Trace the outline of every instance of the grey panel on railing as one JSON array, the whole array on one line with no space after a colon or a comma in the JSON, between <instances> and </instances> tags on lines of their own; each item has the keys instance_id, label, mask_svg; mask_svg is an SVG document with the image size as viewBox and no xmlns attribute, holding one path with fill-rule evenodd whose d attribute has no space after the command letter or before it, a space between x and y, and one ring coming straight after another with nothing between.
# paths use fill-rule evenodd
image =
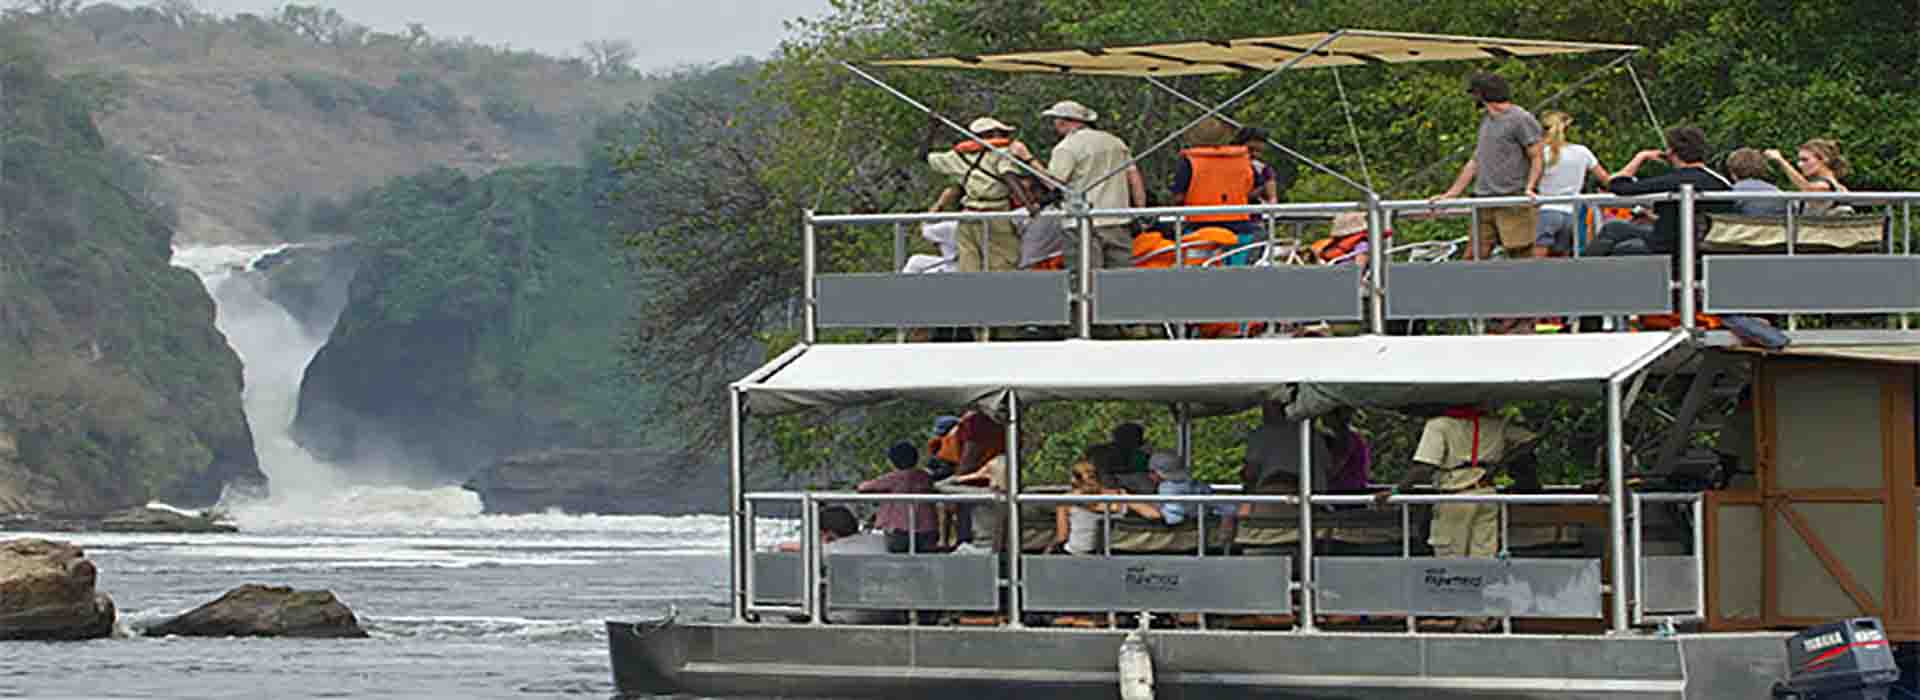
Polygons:
<instances>
[{"instance_id":1,"label":"grey panel on railing","mask_svg":"<svg viewBox=\"0 0 1920 700\"><path fill-rule=\"evenodd\" d=\"M1629 256L1613 258L1600 258L1430 263L1399 263L1390 266L1387 281L1386 313L1389 318L1489 318L1537 315L1605 315L1670 312L1672 305L1670 258L1663 256Z\"/></svg>"},{"instance_id":2,"label":"grey panel on railing","mask_svg":"<svg viewBox=\"0 0 1920 700\"><path fill-rule=\"evenodd\" d=\"M1469 559L1349 557L1317 557L1318 609L1332 613L1411 613L1417 615L1475 615L1560 618L1601 618L1600 563L1599 559Z\"/></svg>"},{"instance_id":3,"label":"grey panel on railing","mask_svg":"<svg viewBox=\"0 0 1920 700\"><path fill-rule=\"evenodd\" d=\"M1065 325L1069 316L1067 295L1070 278L1066 272L1006 272L907 274L822 274L817 280L817 322L822 327L965 326L1003 326L1032 324Z\"/></svg>"},{"instance_id":4,"label":"grey panel on railing","mask_svg":"<svg viewBox=\"0 0 1920 700\"><path fill-rule=\"evenodd\" d=\"M1646 579L1643 585L1644 597L1641 608L1648 613L1697 613L1697 598L1696 559L1692 556L1645 556L1643 560L1643 568Z\"/></svg>"},{"instance_id":5,"label":"grey panel on railing","mask_svg":"<svg viewBox=\"0 0 1920 700\"><path fill-rule=\"evenodd\" d=\"M1057 556L1023 556L1025 601L1028 609L1053 612L1138 611L1244 613L1282 613L1290 611L1291 557L1211 557L1133 556L1099 557Z\"/></svg>"},{"instance_id":6,"label":"grey panel on railing","mask_svg":"<svg viewBox=\"0 0 1920 700\"><path fill-rule=\"evenodd\" d=\"M754 604L759 605L801 605L804 584L801 580L801 555L794 553L754 553L752 560L755 589Z\"/></svg>"},{"instance_id":7,"label":"grey panel on railing","mask_svg":"<svg viewBox=\"0 0 1920 700\"><path fill-rule=\"evenodd\" d=\"M1704 263L1705 311L1720 313L1811 312L1876 312L1920 309L1920 257L1875 255L1830 255L1808 256L1758 255L1707 256Z\"/></svg>"},{"instance_id":8,"label":"grey panel on railing","mask_svg":"<svg viewBox=\"0 0 1920 700\"><path fill-rule=\"evenodd\" d=\"M874 609L892 610L907 609L993 611L998 609L998 558L987 555L833 554L826 557L828 576L827 604L829 608Z\"/></svg>"},{"instance_id":9,"label":"grey panel on railing","mask_svg":"<svg viewBox=\"0 0 1920 700\"><path fill-rule=\"evenodd\" d=\"M1261 320L1356 320L1362 318L1358 264L1326 267L1257 267L1101 270L1096 272L1094 312L1099 323L1210 322Z\"/></svg>"}]
</instances>

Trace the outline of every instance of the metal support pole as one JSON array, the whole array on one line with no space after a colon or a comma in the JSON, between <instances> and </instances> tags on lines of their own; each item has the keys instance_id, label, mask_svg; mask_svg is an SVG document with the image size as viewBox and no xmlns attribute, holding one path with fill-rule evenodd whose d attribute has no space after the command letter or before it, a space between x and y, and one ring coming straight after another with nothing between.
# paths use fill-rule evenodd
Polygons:
<instances>
[{"instance_id":1,"label":"metal support pole","mask_svg":"<svg viewBox=\"0 0 1920 700\"><path fill-rule=\"evenodd\" d=\"M1912 255L1912 202L1908 200L1902 202L1903 234L1902 252L1906 255ZM1899 314L1899 326L1901 330L1908 330L1910 326L1910 314L1903 312Z\"/></svg>"},{"instance_id":2,"label":"metal support pole","mask_svg":"<svg viewBox=\"0 0 1920 700\"><path fill-rule=\"evenodd\" d=\"M1315 632L1314 609L1314 537L1312 505L1311 499L1312 495L1314 466L1312 462L1312 420L1303 418L1299 421L1298 492L1300 498L1299 509L1299 536L1301 599L1297 627L1300 632Z\"/></svg>"},{"instance_id":3,"label":"metal support pole","mask_svg":"<svg viewBox=\"0 0 1920 700\"><path fill-rule=\"evenodd\" d=\"M1696 494L1691 503L1692 520L1691 525L1696 584L1695 593L1695 613L1705 619L1708 613L1706 598L1707 594L1704 521L1704 494Z\"/></svg>"},{"instance_id":4,"label":"metal support pole","mask_svg":"<svg viewBox=\"0 0 1920 700\"><path fill-rule=\"evenodd\" d=\"M748 561L743 570L744 575L741 595L746 602L745 607L751 608L756 598L757 582L752 560L757 545L755 533L757 519L755 502L747 499L743 506L744 535L743 539L742 556Z\"/></svg>"},{"instance_id":5,"label":"metal support pole","mask_svg":"<svg viewBox=\"0 0 1920 700\"><path fill-rule=\"evenodd\" d=\"M820 554L820 536L817 504L812 493L805 493L802 497L802 531L801 535L803 579L805 586L803 600L809 624L818 625L824 623L825 613L822 607L821 583L822 558Z\"/></svg>"},{"instance_id":6,"label":"metal support pole","mask_svg":"<svg viewBox=\"0 0 1920 700\"><path fill-rule=\"evenodd\" d=\"M1481 230L1480 223L1481 213L1479 207L1472 207L1469 214L1470 232L1470 248L1467 259L1477 261L1482 259L1480 238L1481 240Z\"/></svg>"},{"instance_id":7,"label":"metal support pole","mask_svg":"<svg viewBox=\"0 0 1920 700\"><path fill-rule=\"evenodd\" d=\"M1497 510L1499 533L1497 560L1505 562L1511 558L1510 541L1510 511L1507 503L1503 501L1497 504ZM1511 635L1513 631L1513 616L1509 614L1501 617L1502 633Z\"/></svg>"},{"instance_id":8,"label":"metal support pole","mask_svg":"<svg viewBox=\"0 0 1920 700\"><path fill-rule=\"evenodd\" d=\"M1609 549L1611 553L1611 575L1613 595L1611 602L1612 632L1618 634L1627 632L1629 628L1626 588L1627 568L1625 463L1621 390L1620 381L1616 378L1608 381L1606 388L1607 430L1606 440L1608 469Z\"/></svg>"},{"instance_id":9,"label":"metal support pole","mask_svg":"<svg viewBox=\"0 0 1920 700\"><path fill-rule=\"evenodd\" d=\"M1679 313L1681 317L1681 327L1689 332L1696 329L1696 264L1695 187L1690 184L1682 184L1680 190L1680 229L1679 233L1680 279Z\"/></svg>"},{"instance_id":10,"label":"metal support pole","mask_svg":"<svg viewBox=\"0 0 1920 700\"><path fill-rule=\"evenodd\" d=\"M746 597L746 586L748 582L747 562L751 552L744 549L748 542L744 535L752 524L741 522L744 515L744 455L742 447L743 415L742 392L736 389L729 389L729 465L730 503L729 535L732 618L735 623L744 623L746 611L751 602Z\"/></svg>"},{"instance_id":11,"label":"metal support pole","mask_svg":"<svg viewBox=\"0 0 1920 700\"><path fill-rule=\"evenodd\" d=\"M1079 239L1080 263L1077 271L1078 279L1077 334L1080 339L1092 339L1093 276L1095 247L1093 239L1094 233L1089 204L1084 195L1076 194L1068 210L1079 218Z\"/></svg>"},{"instance_id":12,"label":"metal support pole","mask_svg":"<svg viewBox=\"0 0 1920 700\"><path fill-rule=\"evenodd\" d=\"M1644 602L1645 598L1644 581L1644 572L1642 568L1642 552L1643 548L1642 533L1643 504L1639 493L1630 494L1629 527L1629 548L1631 560L1630 572L1632 596L1630 603L1633 625L1639 625L1645 620Z\"/></svg>"},{"instance_id":13,"label":"metal support pole","mask_svg":"<svg viewBox=\"0 0 1920 700\"><path fill-rule=\"evenodd\" d=\"M1174 406L1177 429L1177 449L1183 469L1191 471L1192 465L1193 437L1192 432L1192 409L1187 403L1179 403Z\"/></svg>"},{"instance_id":14,"label":"metal support pole","mask_svg":"<svg viewBox=\"0 0 1920 700\"><path fill-rule=\"evenodd\" d=\"M1801 201L1789 201L1786 211L1786 254L1791 257L1797 254L1798 210L1799 206L1805 203ZM1788 309L1786 322L1788 332L1797 330L1798 318Z\"/></svg>"},{"instance_id":15,"label":"metal support pole","mask_svg":"<svg viewBox=\"0 0 1920 700\"><path fill-rule=\"evenodd\" d=\"M894 227L894 252L893 273L898 274L904 272L907 256L906 222L895 222ZM907 329L903 326L895 328L895 343L906 343L907 335Z\"/></svg>"},{"instance_id":16,"label":"metal support pole","mask_svg":"<svg viewBox=\"0 0 1920 700\"><path fill-rule=\"evenodd\" d=\"M817 255L816 232L813 220L815 211L810 208L804 211L803 254L803 324L802 342L813 345L817 339L817 306L816 271Z\"/></svg>"},{"instance_id":17,"label":"metal support pole","mask_svg":"<svg viewBox=\"0 0 1920 700\"><path fill-rule=\"evenodd\" d=\"M1370 334L1383 335L1386 331L1384 318L1386 294L1385 263L1387 249L1385 236L1386 218L1378 195L1370 193L1367 198L1367 216L1369 245L1368 268L1368 277L1371 281L1367 292L1370 321Z\"/></svg>"},{"instance_id":18,"label":"metal support pole","mask_svg":"<svg viewBox=\"0 0 1920 700\"><path fill-rule=\"evenodd\" d=\"M1411 536L1412 532L1411 517L1411 508L1407 503L1398 504L1401 516L1402 560L1411 559ZM1417 633L1418 629L1417 617L1410 610L1406 619L1407 629L1410 634Z\"/></svg>"},{"instance_id":19,"label":"metal support pole","mask_svg":"<svg viewBox=\"0 0 1920 700\"><path fill-rule=\"evenodd\" d=\"M1007 531L1002 533L1003 553L1008 559L1008 584L1007 605L1010 627L1022 627L1023 605L1022 526L1018 496L1021 488L1020 431L1020 408L1018 394L1010 391L1007 395L1007 414L1005 455L1007 470L1005 482L1007 516L1004 522Z\"/></svg>"}]
</instances>

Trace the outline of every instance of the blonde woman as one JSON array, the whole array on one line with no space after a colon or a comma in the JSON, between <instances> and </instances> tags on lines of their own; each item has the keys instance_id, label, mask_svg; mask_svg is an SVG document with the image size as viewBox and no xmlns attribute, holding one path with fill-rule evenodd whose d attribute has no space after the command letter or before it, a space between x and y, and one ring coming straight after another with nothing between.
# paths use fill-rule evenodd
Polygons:
<instances>
[{"instance_id":1,"label":"blonde woman","mask_svg":"<svg viewBox=\"0 0 1920 700\"><path fill-rule=\"evenodd\" d=\"M1544 113L1541 122L1545 130L1544 167L1537 189L1541 196L1560 196L1581 194L1590 175L1602 184L1611 179L1608 172L1587 146L1568 142L1568 131L1575 121L1567 112L1551 111ZM1534 258L1543 258L1555 253L1570 251L1575 229L1575 205L1566 203L1541 205L1537 228L1537 237L1532 252Z\"/></svg>"},{"instance_id":2,"label":"blonde woman","mask_svg":"<svg viewBox=\"0 0 1920 700\"><path fill-rule=\"evenodd\" d=\"M1776 149L1767 149L1764 155L1781 169L1801 192L1849 192L1840 180L1850 174L1850 166L1836 141L1829 139L1812 139L1803 144L1797 151L1798 167L1785 159L1783 153ZM1809 215L1851 213L1851 207L1830 201L1808 201L1801 204L1801 211Z\"/></svg>"},{"instance_id":3,"label":"blonde woman","mask_svg":"<svg viewBox=\"0 0 1920 700\"><path fill-rule=\"evenodd\" d=\"M1101 552L1101 513L1122 514L1130 512L1158 521L1162 516L1158 509L1146 503L1082 503L1057 506L1054 547L1075 555L1089 555ZM1070 492L1077 495L1126 495L1125 491L1107 486L1092 462L1082 461L1072 465L1070 480Z\"/></svg>"}]
</instances>

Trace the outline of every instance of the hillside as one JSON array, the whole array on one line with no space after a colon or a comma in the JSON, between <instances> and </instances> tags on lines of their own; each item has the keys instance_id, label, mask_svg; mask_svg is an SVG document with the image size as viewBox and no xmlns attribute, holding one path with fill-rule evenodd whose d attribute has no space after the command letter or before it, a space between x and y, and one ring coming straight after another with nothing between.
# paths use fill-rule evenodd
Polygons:
<instances>
[{"instance_id":1,"label":"hillside","mask_svg":"<svg viewBox=\"0 0 1920 700\"><path fill-rule=\"evenodd\" d=\"M172 231L166 211L134 195L148 183L139 164L115 157L90 118L98 96L93 82L56 79L30 41L0 26L0 84L7 98L0 105L0 512L104 512L160 498L182 505L211 505L227 484L262 481L241 403L241 365L214 325L213 303L193 274L169 264Z\"/></svg>"},{"instance_id":2,"label":"hillside","mask_svg":"<svg viewBox=\"0 0 1920 700\"><path fill-rule=\"evenodd\" d=\"M612 60L561 59L434 36L416 24L406 36L372 32L331 11L291 4L270 18L246 14L222 19L192 11L190 3L163 2L139 9L99 3L68 13L11 13L5 21L43 44L59 75L88 77L122 95L100 116L100 129L112 145L149 164L157 175L151 195L178 210L180 243L263 241L337 232L344 223L336 203L390 178L448 166L476 175L515 164L575 162L595 123L650 93L655 82Z\"/></svg>"}]
</instances>

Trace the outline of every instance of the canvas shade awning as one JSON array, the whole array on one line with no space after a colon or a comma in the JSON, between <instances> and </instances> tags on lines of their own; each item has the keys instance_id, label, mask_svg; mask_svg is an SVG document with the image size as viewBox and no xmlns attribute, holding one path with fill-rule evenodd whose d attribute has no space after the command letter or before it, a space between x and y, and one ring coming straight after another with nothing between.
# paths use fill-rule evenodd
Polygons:
<instances>
[{"instance_id":1,"label":"canvas shade awning","mask_svg":"<svg viewBox=\"0 0 1920 700\"><path fill-rule=\"evenodd\" d=\"M828 345L807 346L735 384L755 415L779 414L811 408L854 406L905 398L947 406L975 405L995 410L1011 391L1023 402L1117 400L1194 404L1224 410L1247 408L1267 399L1279 399L1299 384L1338 388L1418 387L1417 403L1459 403L1494 397L1506 399L1599 396L1600 383L1645 364L1685 342L1685 333L1661 333L1518 336L1362 336L1349 338Z\"/></svg>"},{"instance_id":2,"label":"canvas shade awning","mask_svg":"<svg viewBox=\"0 0 1920 700\"><path fill-rule=\"evenodd\" d=\"M1730 351L1777 357L1781 356L1815 358L1904 365L1920 365L1920 344L1875 344L1871 345L1824 345L1791 346L1778 350L1773 350L1743 345L1726 348Z\"/></svg>"},{"instance_id":3,"label":"canvas shade awning","mask_svg":"<svg viewBox=\"0 0 1920 700\"><path fill-rule=\"evenodd\" d=\"M1162 77L1268 72L1299 56L1318 43L1332 37L1326 46L1294 64L1294 69L1417 62L1539 57L1599 52L1629 52L1641 49L1636 45L1388 32L1365 30L1342 30L1281 36L1207 41L1187 41L1147 45L1100 47L875 61L874 65L1099 76Z\"/></svg>"}]
</instances>

